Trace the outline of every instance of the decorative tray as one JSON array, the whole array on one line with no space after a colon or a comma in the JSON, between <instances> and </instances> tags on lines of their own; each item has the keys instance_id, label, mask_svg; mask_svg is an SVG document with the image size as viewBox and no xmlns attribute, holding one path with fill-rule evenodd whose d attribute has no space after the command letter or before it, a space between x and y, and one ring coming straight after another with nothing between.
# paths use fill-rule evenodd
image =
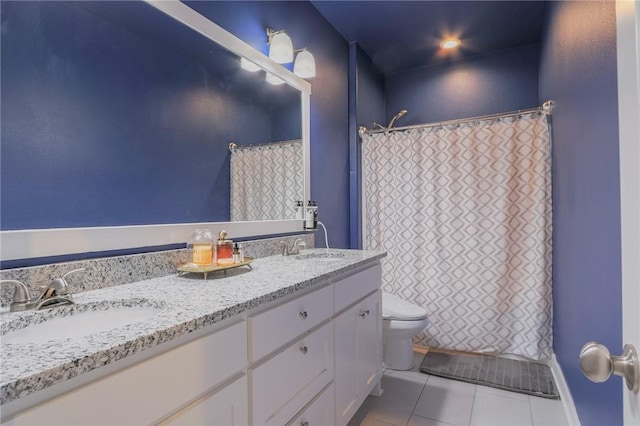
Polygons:
<instances>
[{"instance_id":1,"label":"decorative tray","mask_svg":"<svg viewBox=\"0 0 640 426\"><path fill-rule=\"evenodd\" d=\"M213 264L204 266L200 266L193 263L181 263L175 266L180 272L185 273L204 273L204 279L208 279L207 278L208 273L216 271L225 271L226 275L226 270L240 267L247 266L252 270L251 264L254 260L253 258L245 257L244 261L242 262L226 265L220 265L220 266Z\"/></svg>"}]
</instances>

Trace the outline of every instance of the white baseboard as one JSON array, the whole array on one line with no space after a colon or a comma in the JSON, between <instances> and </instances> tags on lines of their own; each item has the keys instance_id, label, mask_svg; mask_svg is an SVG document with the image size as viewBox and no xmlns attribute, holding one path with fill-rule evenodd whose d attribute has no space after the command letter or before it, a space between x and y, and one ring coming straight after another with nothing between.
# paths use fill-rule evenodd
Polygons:
<instances>
[{"instance_id":1,"label":"white baseboard","mask_svg":"<svg viewBox=\"0 0 640 426\"><path fill-rule=\"evenodd\" d=\"M580 422L577 413L568 385L565 379L564 375L555 355L554 353L549 363L549 366L552 372L555 383L557 387L568 423L571 426L580 426Z\"/></svg>"}]
</instances>

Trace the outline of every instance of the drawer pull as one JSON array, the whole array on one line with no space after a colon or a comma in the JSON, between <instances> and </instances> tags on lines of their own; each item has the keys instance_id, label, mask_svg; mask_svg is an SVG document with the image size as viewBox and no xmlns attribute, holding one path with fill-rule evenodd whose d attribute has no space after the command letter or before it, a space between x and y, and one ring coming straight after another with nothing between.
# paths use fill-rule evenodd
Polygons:
<instances>
[{"instance_id":1,"label":"drawer pull","mask_svg":"<svg viewBox=\"0 0 640 426\"><path fill-rule=\"evenodd\" d=\"M299 351L303 353L301 354L307 354L308 350L307 346L301 346L300 348L299 346Z\"/></svg>"},{"instance_id":2,"label":"drawer pull","mask_svg":"<svg viewBox=\"0 0 640 426\"><path fill-rule=\"evenodd\" d=\"M301 311L299 314L299 316L303 319L307 319L308 315L306 311Z\"/></svg>"},{"instance_id":3,"label":"drawer pull","mask_svg":"<svg viewBox=\"0 0 640 426\"><path fill-rule=\"evenodd\" d=\"M367 315L371 314L369 313L371 312L367 309L365 310L361 310L358 315L363 318Z\"/></svg>"},{"instance_id":4,"label":"drawer pull","mask_svg":"<svg viewBox=\"0 0 640 426\"><path fill-rule=\"evenodd\" d=\"M300 424L300 426L309 426L309 421L301 421Z\"/></svg>"}]
</instances>

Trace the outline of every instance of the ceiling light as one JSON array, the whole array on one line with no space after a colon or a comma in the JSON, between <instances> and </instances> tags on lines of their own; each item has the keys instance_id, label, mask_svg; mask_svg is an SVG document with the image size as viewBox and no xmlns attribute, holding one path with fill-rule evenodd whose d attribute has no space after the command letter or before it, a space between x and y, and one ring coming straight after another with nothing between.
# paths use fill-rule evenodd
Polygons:
<instances>
[{"instance_id":1,"label":"ceiling light","mask_svg":"<svg viewBox=\"0 0 640 426\"><path fill-rule=\"evenodd\" d=\"M269 57L276 62L281 64L293 62L293 46L290 37L283 31L274 32L273 30L267 29L267 33L269 37Z\"/></svg>"},{"instance_id":2,"label":"ceiling light","mask_svg":"<svg viewBox=\"0 0 640 426\"><path fill-rule=\"evenodd\" d=\"M294 73L302 78L311 78L315 77L316 73L315 61L313 55L305 49L303 49L297 54L294 65Z\"/></svg>"},{"instance_id":3,"label":"ceiling light","mask_svg":"<svg viewBox=\"0 0 640 426\"><path fill-rule=\"evenodd\" d=\"M250 61L242 57L240 62L241 66L241 68L247 71L252 72L256 72L261 70L261 67Z\"/></svg>"},{"instance_id":4,"label":"ceiling light","mask_svg":"<svg viewBox=\"0 0 640 426\"><path fill-rule=\"evenodd\" d=\"M450 49L458 47L460 45L460 41L456 39L446 39L448 40L444 40L440 45L441 48L446 49Z\"/></svg>"}]
</instances>

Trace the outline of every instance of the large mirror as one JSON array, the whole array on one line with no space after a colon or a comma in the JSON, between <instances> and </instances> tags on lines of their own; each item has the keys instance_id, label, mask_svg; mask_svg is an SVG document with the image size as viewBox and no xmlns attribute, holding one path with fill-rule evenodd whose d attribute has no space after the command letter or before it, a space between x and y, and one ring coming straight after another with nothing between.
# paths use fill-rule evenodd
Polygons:
<instances>
[{"instance_id":1,"label":"large mirror","mask_svg":"<svg viewBox=\"0 0 640 426\"><path fill-rule=\"evenodd\" d=\"M230 228L236 236L268 234L302 229L294 219L296 201L308 198L309 85L180 2L2 2L2 212L2 260L173 243L186 240L185 232L202 224ZM80 238L83 242L75 248L60 244L60 231ZM241 67L241 57L259 67L253 73ZM278 77L285 84L273 85L266 81L265 72ZM44 235L56 235L57 243L40 241Z\"/></svg>"}]
</instances>

